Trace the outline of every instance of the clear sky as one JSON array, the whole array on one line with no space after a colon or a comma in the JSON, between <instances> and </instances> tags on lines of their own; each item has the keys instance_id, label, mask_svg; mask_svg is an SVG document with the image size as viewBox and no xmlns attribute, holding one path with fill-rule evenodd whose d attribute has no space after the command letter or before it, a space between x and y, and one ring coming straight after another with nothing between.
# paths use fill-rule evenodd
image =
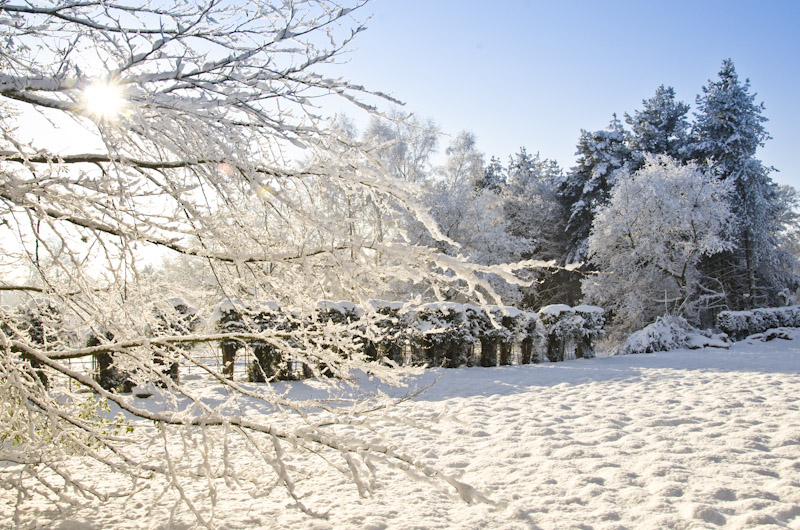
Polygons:
<instances>
[{"instance_id":1,"label":"clear sky","mask_svg":"<svg viewBox=\"0 0 800 530\"><path fill-rule=\"evenodd\" d=\"M800 173L795 162L800 118L800 0L739 1L735 0L654 1L642 0L494 0L373 0L360 15L372 14L365 31L355 41L348 63L337 69L338 74L370 88L387 92L406 103L406 110L434 119L450 135L466 129L477 134L479 148L488 156L498 156L504 161L521 146L568 167L573 166L575 146L581 129L593 130L605 128L615 111L618 115L640 109L642 100L651 97L659 84L675 87L677 98L695 107L695 98L711 77L715 79L724 58L732 57L741 80L750 78L751 89L766 106L767 128L773 138L758 154L762 161L781 170L772 176L779 182L800 187Z\"/></svg>"}]
</instances>

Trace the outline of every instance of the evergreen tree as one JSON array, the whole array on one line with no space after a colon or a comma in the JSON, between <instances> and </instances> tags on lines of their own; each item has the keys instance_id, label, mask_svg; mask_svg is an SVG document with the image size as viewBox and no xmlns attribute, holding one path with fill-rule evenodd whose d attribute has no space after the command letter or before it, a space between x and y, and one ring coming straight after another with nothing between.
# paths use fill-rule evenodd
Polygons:
<instances>
[{"instance_id":1,"label":"evergreen tree","mask_svg":"<svg viewBox=\"0 0 800 530\"><path fill-rule=\"evenodd\" d=\"M485 168L483 177L475 185L476 189L488 189L494 192L499 193L506 184L506 171L499 158L493 156L490 160L489 164Z\"/></svg>"},{"instance_id":2,"label":"evergreen tree","mask_svg":"<svg viewBox=\"0 0 800 530\"><path fill-rule=\"evenodd\" d=\"M523 147L519 152L510 157L503 196L503 213L512 236L530 239L532 246L521 257L545 261L559 261L566 252L564 232L567 219L567 211L558 199L558 194L564 178L562 170L555 161L540 158L539 154L529 155ZM572 272L553 267L530 271L531 277L537 280L531 287L523 289L523 305L529 308L537 308L554 303L566 303L572 305L579 299L580 293L579 277Z\"/></svg>"},{"instance_id":3,"label":"evergreen tree","mask_svg":"<svg viewBox=\"0 0 800 530\"><path fill-rule=\"evenodd\" d=\"M589 132L582 129L576 152L578 156L577 165L571 169L560 187L559 197L569 216L565 231L567 239L566 251L563 260L566 264L585 262L587 257L587 241L597 209L607 203L618 172L631 164L631 152L626 144L625 131L615 114L605 130Z\"/></svg>"},{"instance_id":4,"label":"evergreen tree","mask_svg":"<svg viewBox=\"0 0 800 530\"><path fill-rule=\"evenodd\" d=\"M732 61L726 58L715 82L710 80L697 100L698 112L693 132L694 157L707 165L719 179L730 181L733 191L731 207L737 219L735 238L736 250L718 257L705 265L709 273L715 277L726 294L725 301L730 308L742 308L779 303L778 293L794 283L795 279L786 274L786 257L779 249L779 235L783 229L781 220L785 214L778 188L769 175L769 170L755 157L757 149L770 137L763 124L768 120L763 116L764 104L755 104L755 94L750 94L750 81L740 82Z\"/></svg>"},{"instance_id":5,"label":"evergreen tree","mask_svg":"<svg viewBox=\"0 0 800 530\"><path fill-rule=\"evenodd\" d=\"M564 253L563 236L565 216L557 200L558 189L563 179L563 174L557 162L547 159L542 159L538 153L530 155L523 146L519 152L509 158L504 195L504 214L512 235L533 238L536 244L532 252L524 257L528 258L534 256L540 260L556 260Z\"/></svg>"},{"instance_id":6,"label":"evergreen tree","mask_svg":"<svg viewBox=\"0 0 800 530\"><path fill-rule=\"evenodd\" d=\"M633 116L625 113L625 121L631 126L630 145L635 161L634 170L644 165L644 158L646 154L656 155L665 154L676 160L685 161L688 157L688 142L690 126L687 117L690 106L675 99L675 93L673 88L662 85L657 88L655 95L651 98L643 101L643 108L634 112Z\"/></svg>"}]
</instances>

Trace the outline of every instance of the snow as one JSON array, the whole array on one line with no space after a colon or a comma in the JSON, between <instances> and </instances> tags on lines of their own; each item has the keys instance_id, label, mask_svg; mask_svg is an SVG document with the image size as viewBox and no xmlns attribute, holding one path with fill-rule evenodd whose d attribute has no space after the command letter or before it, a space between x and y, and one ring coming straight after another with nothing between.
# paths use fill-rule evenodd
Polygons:
<instances>
[{"instance_id":1,"label":"snow","mask_svg":"<svg viewBox=\"0 0 800 530\"><path fill-rule=\"evenodd\" d=\"M575 312L579 313L594 314L600 314L604 313L604 309L598 306L582 304L572 308Z\"/></svg>"},{"instance_id":2,"label":"snow","mask_svg":"<svg viewBox=\"0 0 800 530\"><path fill-rule=\"evenodd\" d=\"M394 311L399 311L404 307L404 303L400 302L387 301L381 300L370 300L367 305L375 311L378 311L382 309L386 309Z\"/></svg>"},{"instance_id":3,"label":"snow","mask_svg":"<svg viewBox=\"0 0 800 530\"><path fill-rule=\"evenodd\" d=\"M539 315L551 315L555 317L559 316L562 312L571 312L574 310L570 306L563 304L554 304L543 307L538 311Z\"/></svg>"},{"instance_id":4,"label":"snow","mask_svg":"<svg viewBox=\"0 0 800 530\"><path fill-rule=\"evenodd\" d=\"M226 299L216 305L213 313L208 322L214 324L221 320L225 313L235 312L248 313L261 311L264 312L276 312L280 311L280 306L274 301L258 301L249 300L245 301L238 299Z\"/></svg>"},{"instance_id":5,"label":"snow","mask_svg":"<svg viewBox=\"0 0 800 530\"><path fill-rule=\"evenodd\" d=\"M424 482L413 481L400 471L380 469L374 482L359 485L371 495L361 499L356 486L335 470L318 469L297 484L304 505L328 516L318 520L288 506L293 503L282 489L251 493L218 485L214 522L221 529L303 528L312 529L430 529L705 528L800 527L800 330L786 330L792 340L742 341L724 349L681 350L634 356L612 356L536 365L425 371L406 388L386 390L399 395L431 384L427 392L398 406L395 412L408 414L408 421L382 431L385 442L403 447L425 465L425 472L448 474L453 480L452 492L440 492ZM49 505L28 501L21 513L24 528L54 529L193 528L196 523L187 508L172 509L174 501L158 484L139 484L139 491L128 499L112 499L104 507L87 500L63 513ZM318 397L323 387L313 380L272 385L292 398ZM183 484L184 492L206 519L211 514L206 482ZM226 400L225 392L190 373L186 384L210 400ZM0 521L11 521L16 493L0 491ZM86 474L107 485L114 478L87 467ZM154 409L164 405L158 394L142 401ZM253 458L246 454L230 453L230 461ZM243 414L248 410L245 398L236 404ZM362 377L364 391L377 384Z\"/></svg>"}]
</instances>

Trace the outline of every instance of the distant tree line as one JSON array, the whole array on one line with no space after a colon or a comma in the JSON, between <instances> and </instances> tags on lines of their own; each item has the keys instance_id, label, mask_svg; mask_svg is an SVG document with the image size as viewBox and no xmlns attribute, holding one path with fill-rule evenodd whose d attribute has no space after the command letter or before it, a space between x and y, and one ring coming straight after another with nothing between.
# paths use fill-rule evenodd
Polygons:
<instances>
[{"instance_id":1,"label":"distant tree line","mask_svg":"<svg viewBox=\"0 0 800 530\"><path fill-rule=\"evenodd\" d=\"M382 121L376 117L360 138L379 146L375 152L395 177L420 184L431 213L449 242L427 240L424 230L407 230L411 241L435 245L451 255L465 255L477 263L490 265L529 259L553 263L548 267L530 267L527 286L508 285L488 274L488 279L509 302L530 310L558 302L573 305L583 302L604 306L618 331L632 331L667 313L683 316L696 325L711 326L718 312L788 304L798 287L797 191L792 187L777 185L755 153L769 138L763 104L756 102L748 80L740 81L732 60L724 60L716 80L710 80L697 97L693 119L689 118L690 105L677 100L673 88L662 85L631 114L614 115L606 130L580 132L574 167L564 172L556 162L522 148L505 162L493 156L487 163L471 133L463 132L448 145L444 164L435 168L431 162L439 135L434 123L413 118Z\"/></svg>"}]
</instances>

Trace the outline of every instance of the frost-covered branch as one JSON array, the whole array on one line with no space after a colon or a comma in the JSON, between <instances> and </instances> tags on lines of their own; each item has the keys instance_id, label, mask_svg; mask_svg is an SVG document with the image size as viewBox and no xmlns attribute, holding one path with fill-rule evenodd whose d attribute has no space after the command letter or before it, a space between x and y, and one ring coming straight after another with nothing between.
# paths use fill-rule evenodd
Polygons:
<instances>
[{"instance_id":1,"label":"frost-covered branch","mask_svg":"<svg viewBox=\"0 0 800 530\"><path fill-rule=\"evenodd\" d=\"M368 494L379 469L399 468L466 500L487 500L380 436L381 426L411 421L391 409L403 396L363 395L348 385L357 374L369 374L389 383L398 383L409 370L362 354L366 334L314 312L316 300L345 298L358 302L404 292L407 299L446 290L485 304L499 301L488 274L519 284L520 265L481 265L442 253L441 246L458 246L444 234L419 198L419 184L396 176L379 155L381 142L357 142L343 136L331 122L330 98L370 112L394 99L328 73L363 27L358 17L364 2L233 0L179 3L39 0L21 3L0 3L0 267L4 274L0 291L17 305L0 311L0 483L19 493L18 511L36 494L60 504L80 501L59 493L65 488L84 497L106 500L108 492L90 478L108 473L128 477L133 492L141 479L159 481L205 525L213 525L208 513L186 495L186 480L204 480L212 492L244 484L256 491L271 490L279 483L296 505L302 505L302 474L316 472L316 458L350 476L360 494ZM276 393L270 384L233 381L224 349L244 344L263 357L274 347L288 352L298 367L278 367L288 373L300 366L326 388L325 398L294 399ZM300 311L275 330L202 328L220 300L271 299ZM227 399L214 401L179 374L191 368L206 385L220 386ZM141 406L127 390L156 392L163 407ZM243 468L230 454L236 451L256 452L259 462ZM429 244L408 234L412 223ZM380 341L380 325L368 337ZM89 479L75 471L92 468Z\"/></svg>"}]
</instances>

